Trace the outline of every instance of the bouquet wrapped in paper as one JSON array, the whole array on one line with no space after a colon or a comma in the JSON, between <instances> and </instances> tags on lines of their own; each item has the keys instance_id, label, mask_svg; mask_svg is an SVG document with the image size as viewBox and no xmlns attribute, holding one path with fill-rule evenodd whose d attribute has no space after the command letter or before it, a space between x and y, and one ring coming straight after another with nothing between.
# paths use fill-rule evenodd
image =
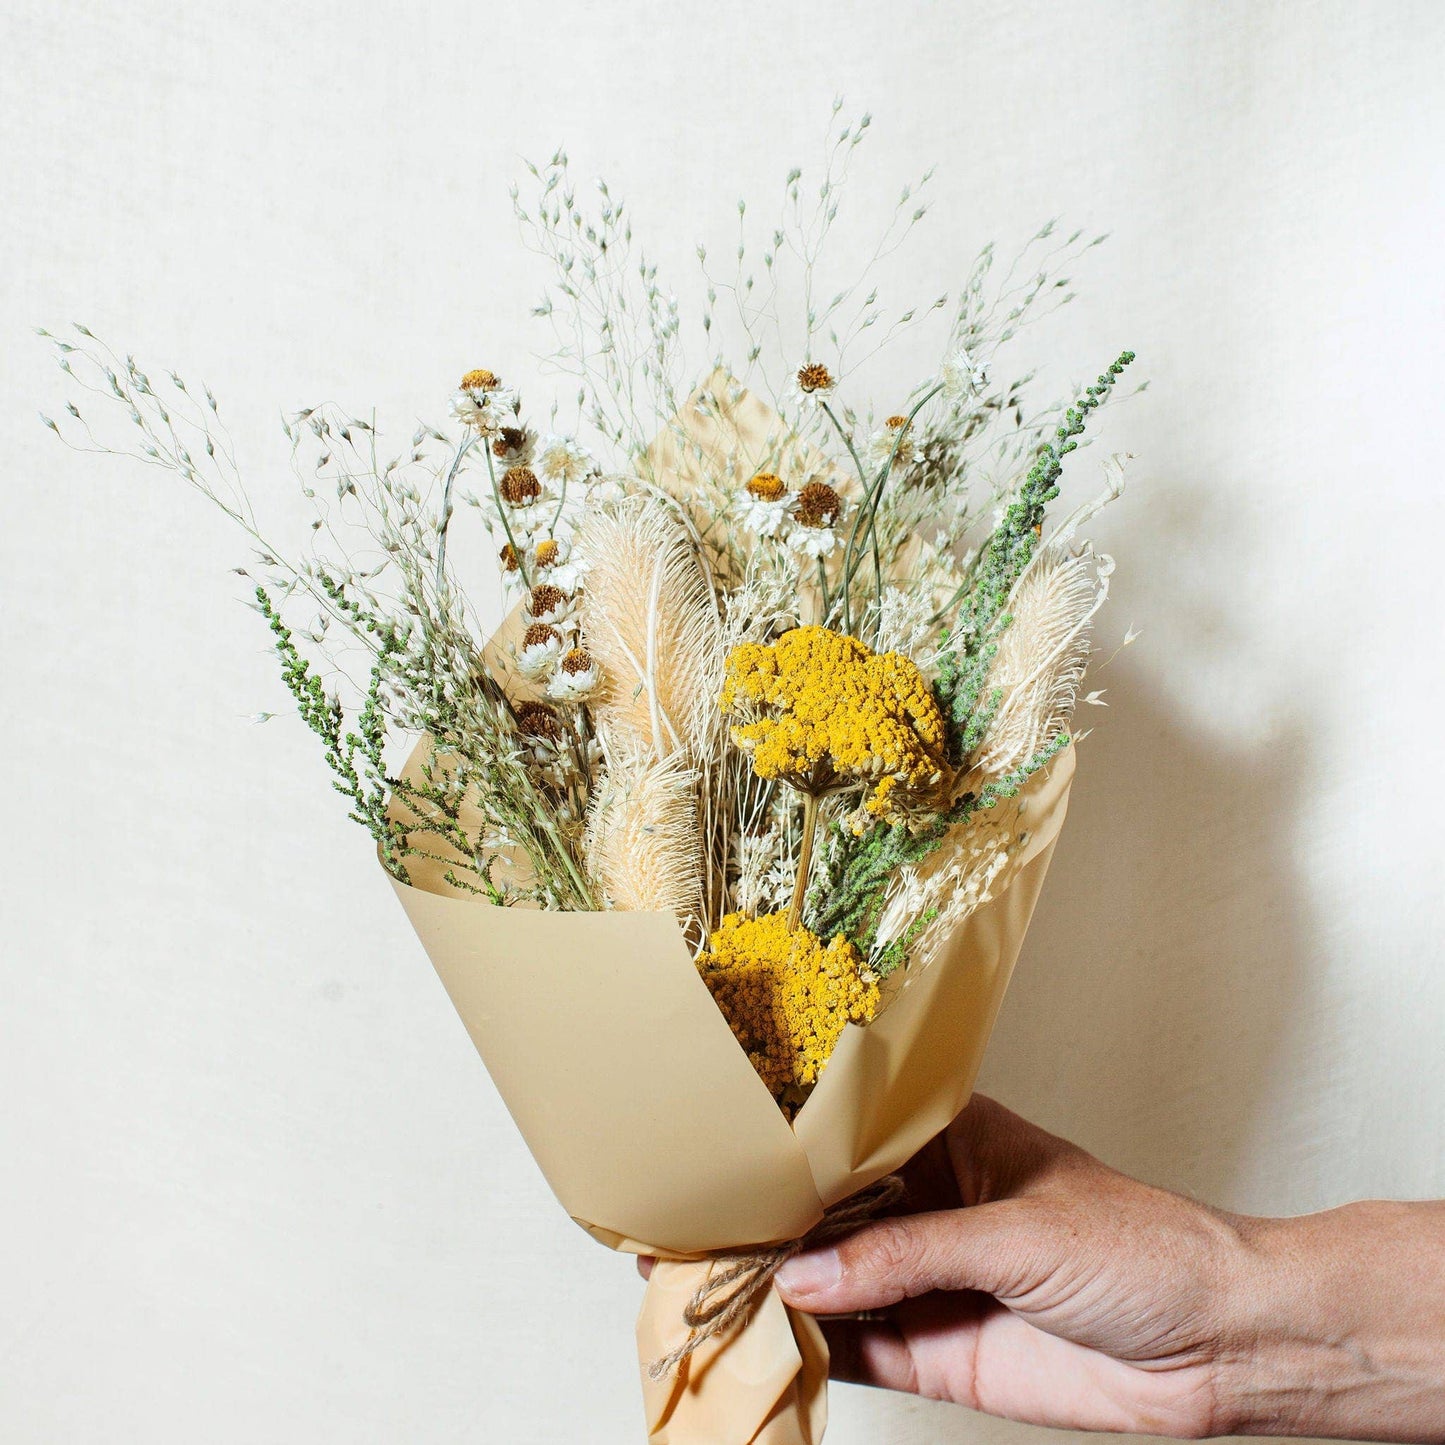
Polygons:
<instances>
[{"instance_id":1,"label":"bouquet wrapped in paper","mask_svg":"<svg viewBox=\"0 0 1445 1445\"><path fill-rule=\"evenodd\" d=\"M139 459L176 472L220 504L255 538L254 591L293 696L518 1126L565 1210L603 1244L657 1257L636 1331L649 1439L669 1445L812 1445L825 1429L827 1348L816 1321L786 1309L771 1280L787 1255L897 1205L896 1171L954 1117L968 1097L1063 822L1074 765L1070 725L1111 565L1078 535L1096 503L1048 526L1065 458L1133 356L1126 352L1065 408L1027 412L1024 380L996 383L997 352L1062 283L1050 267L1080 244L1034 238L1052 259L993 285L989 251L966 280L936 369L877 421L849 391L848 357L882 315L865 276L823 308L811 301L817 246L837 211L833 165L809 219L796 172L786 182L793 217L765 246L760 264L774 291L786 256L801 258L805 311L784 383L770 381L762 333L787 334L746 281L709 284L704 333L718 335L717 292L730 288L742 364L685 383L678 309L630 250L631 227L605 187L595 216L580 211L560 156L534 173L540 194L520 219L561 277L542 313L559 322L556 363L580 376L578 426L537 434L517 393L490 369L466 372L452 399L452 429L420 427L408 451L383 465L372 424L320 407L287 421L301 479L318 508L314 547L294 561L260 535L212 394L168 373L163 385L80 329L55 341L63 370L126 410ZM484 627L450 544L463 517L493 550L511 605L500 631ZM61 433L77 444L111 451L73 400ZM852 152L862 128L843 128L835 155Z\"/></svg>"}]
</instances>

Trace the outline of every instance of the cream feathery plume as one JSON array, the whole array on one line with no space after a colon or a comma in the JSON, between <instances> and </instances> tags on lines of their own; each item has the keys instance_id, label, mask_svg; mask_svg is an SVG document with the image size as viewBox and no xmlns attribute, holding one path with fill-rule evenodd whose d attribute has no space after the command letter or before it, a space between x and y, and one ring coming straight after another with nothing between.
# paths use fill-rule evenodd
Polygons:
<instances>
[{"instance_id":1,"label":"cream feathery plume","mask_svg":"<svg viewBox=\"0 0 1445 1445\"><path fill-rule=\"evenodd\" d=\"M987 781L1021 768L1070 722L1091 649L1092 620L1107 597L1113 559L1095 555L1086 546L1076 552L1057 540L1044 547L1016 585L1008 607L1013 620L1004 631L985 686L985 696L998 690L1002 698L984 739L971 760L969 772L972 780Z\"/></svg>"},{"instance_id":2,"label":"cream feathery plume","mask_svg":"<svg viewBox=\"0 0 1445 1445\"><path fill-rule=\"evenodd\" d=\"M721 724L716 703L725 656L718 606L688 531L667 502L655 496L635 496L586 517L575 544L587 567L580 616L589 651L601 665L604 683L591 705L598 724L620 744L643 748L659 760L681 750L692 762L711 752Z\"/></svg>"},{"instance_id":3,"label":"cream feathery plume","mask_svg":"<svg viewBox=\"0 0 1445 1445\"><path fill-rule=\"evenodd\" d=\"M651 756L646 750L603 736L608 765L589 806L584 837L584 855L589 874L599 886L611 908L626 911L665 911L676 915L691 946L699 945L704 927L700 836L698 831L697 776L680 750L660 759Z\"/></svg>"}]
</instances>

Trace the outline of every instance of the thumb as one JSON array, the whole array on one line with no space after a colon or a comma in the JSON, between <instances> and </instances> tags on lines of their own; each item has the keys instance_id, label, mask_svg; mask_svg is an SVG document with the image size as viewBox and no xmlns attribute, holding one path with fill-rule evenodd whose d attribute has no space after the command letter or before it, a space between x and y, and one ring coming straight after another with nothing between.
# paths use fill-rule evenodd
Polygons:
<instances>
[{"instance_id":1,"label":"thumb","mask_svg":"<svg viewBox=\"0 0 1445 1445\"><path fill-rule=\"evenodd\" d=\"M840 1314L881 1308L934 1291L979 1291L1000 1297L1018 1294L1049 1272L1050 1232L1040 1209L1030 1200L1018 1199L959 1209L888 1218L869 1225L832 1245L800 1254L782 1264L775 1281L785 1302L811 1314Z\"/></svg>"}]
</instances>

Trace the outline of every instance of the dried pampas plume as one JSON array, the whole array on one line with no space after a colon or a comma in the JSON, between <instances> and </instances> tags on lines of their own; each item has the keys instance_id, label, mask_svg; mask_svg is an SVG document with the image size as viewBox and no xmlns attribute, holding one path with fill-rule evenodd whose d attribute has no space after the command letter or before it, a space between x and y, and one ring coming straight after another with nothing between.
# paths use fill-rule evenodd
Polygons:
<instances>
[{"instance_id":1,"label":"dried pampas plume","mask_svg":"<svg viewBox=\"0 0 1445 1445\"><path fill-rule=\"evenodd\" d=\"M627 911L663 911L675 914L691 946L698 946L703 932L703 906L695 774L679 751L660 759L634 747L604 739L608 766L589 808L583 846L588 870L612 908Z\"/></svg>"},{"instance_id":2,"label":"dried pampas plume","mask_svg":"<svg viewBox=\"0 0 1445 1445\"><path fill-rule=\"evenodd\" d=\"M582 605L582 625L590 650L601 666L606 685L591 707L599 725L619 744L645 749L658 760L680 750L694 761L711 750L720 726L716 704L724 660L722 630L713 590L703 571L689 532L664 499L638 496L589 516L578 533L577 546L588 567Z\"/></svg>"}]
</instances>

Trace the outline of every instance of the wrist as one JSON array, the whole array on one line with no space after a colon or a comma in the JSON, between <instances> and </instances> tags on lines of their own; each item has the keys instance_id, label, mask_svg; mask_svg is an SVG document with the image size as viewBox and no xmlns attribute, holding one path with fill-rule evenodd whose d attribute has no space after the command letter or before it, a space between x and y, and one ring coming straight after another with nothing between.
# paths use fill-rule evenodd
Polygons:
<instances>
[{"instance_id":1,"label":"wrist","mask_svg":"<svg viewBox=\"0 0 1445 1445\"><path fill-rule=\"evenodd\" d=\"M1235 1219L1236 1257L1223 1298L1216 1390L1222 1424L1230 1433L1313 1435L1405 1441L1445 1441L1445 1205L1369 1202L1293 1219Z\"/></svg>"}]
</instances>

